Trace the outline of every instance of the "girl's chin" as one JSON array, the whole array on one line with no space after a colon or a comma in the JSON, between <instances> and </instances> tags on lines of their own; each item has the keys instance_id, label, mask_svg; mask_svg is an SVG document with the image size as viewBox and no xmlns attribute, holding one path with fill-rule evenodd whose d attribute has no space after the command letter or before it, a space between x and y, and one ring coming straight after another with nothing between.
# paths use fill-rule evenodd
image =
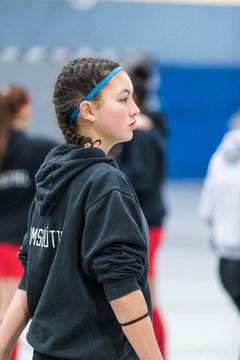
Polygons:
<instances>
[{"instance_id":1,"label":"girl's chin","mask_svg":"<svg viewBox=\"0 0 240 360\"><path fill-rule=\"evenodd\" d=\"M133 132L130 133L132 134L128 134L130 135L123 140L122 141L122 142L126 142L130 141L133 137Z\"/></svg>"},{"instance_id":2,"label":"girl's chin","mask_svg":"<svg viewBox=\"0 0 240 360\"><path fill-rule=\"evenodd\" d=\"M128 134L129 135L118 139L115 143L116 144L122 143L130 141L133 137L133 132L132 132Z\"/></svg>"}]
</instances>

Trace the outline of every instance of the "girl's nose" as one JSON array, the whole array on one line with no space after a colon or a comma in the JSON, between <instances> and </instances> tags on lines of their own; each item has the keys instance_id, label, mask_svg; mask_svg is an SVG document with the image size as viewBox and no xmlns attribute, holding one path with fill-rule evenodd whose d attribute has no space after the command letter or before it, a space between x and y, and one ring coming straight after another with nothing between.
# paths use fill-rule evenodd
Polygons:
<instances>
[{"instance_id":1,"label":"girl's nose","mask_svg":"<svg viewBox=\"0 0 240 360\"><path fill-rule=\"evenodd\" d=\"M133 102L133 107L131 111L131 115L134 116L138 116L140 114L140 110L134 101Z\"/></svg>"}]
</instances>

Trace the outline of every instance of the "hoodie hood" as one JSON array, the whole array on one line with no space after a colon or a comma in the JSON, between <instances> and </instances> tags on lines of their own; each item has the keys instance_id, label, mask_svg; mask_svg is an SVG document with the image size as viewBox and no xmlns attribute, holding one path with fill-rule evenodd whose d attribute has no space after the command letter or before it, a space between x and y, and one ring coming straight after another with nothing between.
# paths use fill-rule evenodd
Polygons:
<instances>
[{"instance_id":1,"label":"hoodie hood","mask_svg":"<svg viewBox=\"0 0 240 360\"><path fill-rule=\"evenodd\" d=\"M219 150L222 154L226 161L231 162L235 162L239 160L240 160L240 129L235 129L230 131L224 136L224 137L222 142L219 147Z\"/></svg>"},{"instance_id":2,"label":"hoodie hood","mask_svg":"<svg viewBox=\"0 0 240 360\"><path fill-rule=\"evenodd\" d=\"M100 162L108 163L116 167L115 161L107 157L105 153L99 148L80 148L79 146L70 144L64 144L58 146L51 150L37 173L35 178L36 182L36 195L35 199L38 210L41 216L47 212L51 212L55 207L61 198L68 185L74 177L88 167Z\"/></svg>"}]
</instances>

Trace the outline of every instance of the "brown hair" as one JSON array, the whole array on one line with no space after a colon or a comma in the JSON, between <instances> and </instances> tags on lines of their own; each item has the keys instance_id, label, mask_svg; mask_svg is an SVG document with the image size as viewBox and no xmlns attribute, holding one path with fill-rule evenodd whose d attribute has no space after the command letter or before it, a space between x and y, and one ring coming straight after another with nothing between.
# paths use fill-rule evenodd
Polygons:
<instances>
[{"instance_id":1,"label":"brown hair","mask_svg":"<svg viewBox=\"0 0 240 360\"><path fill-rule=\"evenodd\" d=\"M5 104L6 110L10 115L16 115L21 108L21 107L28 103L29 103L30 100L28 91L23 87L15 84L11 84L2 89L1 93L3 96Z\"/></svg>"},{"instance_id":2,"label":"brown hair","mask_svg":"<svg viewBox=\"0 0 240 360\"><path fill-rule=\"evenodd\" d=\"M117 62L98 58L79 58L69 62L68 64L64 66L62 71L59 75L56 82L55 87L53 100L58 121L59 126L67 143L76 144L83 147L88 143L89 143L93 146L92 138L82 136L77 133L77 127L76 123L70 121L70 116L74 110L96 85L110 72L119 65ZM101 98L101 90L94 96L93 101L99 102Z\"/></svg>"},{"instance_id":3,"label":"brown hair","mask_svg":"<svg viewBox=\"0 0 240 360\"><path fill-rule=\"evenodd\" d=\"M8 140L10 129L11 129L13 120L15 119L19 111L25 104L29 103L29 95L26 89L18 85L12 84L14 85L9 85L4 88L0 91L0 171L2 167L7 147Z\"/></svg>"},{"instance_id":4,"label":"brown hair","mask_svg":"<svg viewBox=\"0 0 240 360\"><path fill-rule=\"evenodd\" d=\"M151 70L150 63L146 60L147 61L142 60L142 61L138 63L128 72L130 77L133 84L134 90L135 100L137 104L140 108L141 112L145 112L145 104L148 94L148 82L151 75Z\"/></svg>"}]
</instances>

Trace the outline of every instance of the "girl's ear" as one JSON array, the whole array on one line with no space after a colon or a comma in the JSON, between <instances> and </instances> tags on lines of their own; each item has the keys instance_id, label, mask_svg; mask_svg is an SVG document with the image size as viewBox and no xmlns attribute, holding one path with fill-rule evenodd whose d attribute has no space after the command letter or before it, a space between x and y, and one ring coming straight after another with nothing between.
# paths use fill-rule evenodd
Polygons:
<instances>
[{"instance_id":1,"label":"girl's ear","mask_svg":"<svg viewBox=\"0 0 240 360\"><path fill-rule=\"evenodd\" d=\"M95 121L95 117L94 114L92 110L92 104L88 101L82 101L80 105L80 114L83 119L87 120L92 122Z\"/></svg>"}]
</instances>

